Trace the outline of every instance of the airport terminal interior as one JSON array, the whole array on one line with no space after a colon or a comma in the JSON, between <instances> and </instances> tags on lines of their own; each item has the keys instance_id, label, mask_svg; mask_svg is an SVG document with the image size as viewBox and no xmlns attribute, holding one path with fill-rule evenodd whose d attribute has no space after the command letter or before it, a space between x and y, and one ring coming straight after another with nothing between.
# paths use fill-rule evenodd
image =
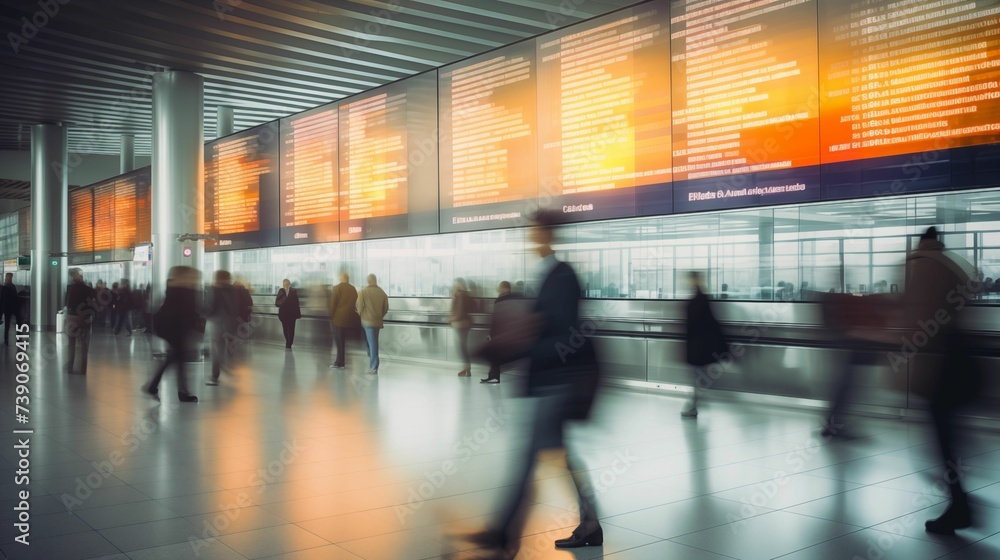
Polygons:
<instances>
[{"instance_id":1,"label":"airport terminal interior","mask_svg":"<svg viewBox=\"0 0 1000 560\"><path fill-rule=\"evenodd\" d=\"M476 559L753 560L983 560L1000 558L1000 0L0 0L0 256L3 284L0 290L0 560L363 560Z\"/></svg>"}]
</instances>

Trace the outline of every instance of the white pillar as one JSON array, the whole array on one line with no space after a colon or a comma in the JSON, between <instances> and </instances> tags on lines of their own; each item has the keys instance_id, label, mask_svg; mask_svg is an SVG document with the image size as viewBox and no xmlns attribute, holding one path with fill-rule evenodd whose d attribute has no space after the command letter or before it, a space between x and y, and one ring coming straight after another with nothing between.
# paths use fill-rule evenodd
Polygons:
<instances>
[{"instance_id":1,"label":"white pillar","mask_svg":"<svg viewBox=\"0 0 1000 560\"><path fill-rule=\"evenodd\" d=\"M169 268L182 265L201 269L204 241L177 241L180 235L204 233L204 107L203 102L204 80L200 75L181 71L165 71L154 75L153 86L152 185L152 303L157 307L162 300Z\"/></svg>"}]
</instances>

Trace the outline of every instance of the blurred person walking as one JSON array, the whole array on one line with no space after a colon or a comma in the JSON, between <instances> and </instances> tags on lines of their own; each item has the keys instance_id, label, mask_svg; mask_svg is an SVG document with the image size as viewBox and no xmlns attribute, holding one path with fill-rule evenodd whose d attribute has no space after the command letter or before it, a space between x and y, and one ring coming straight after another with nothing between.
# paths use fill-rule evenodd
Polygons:
<instances>
[{"instance_id":1,"label":"blurred person walking","mask_svg":"<svg viewBox=\"0 0 1000 560\"><path fill-rule=\"evenodd\" d=\"M490 331L487 343L476 355L486 359L490 367L487 377L481 380L481 383L496 384L500 383L501 366L509 362L511 357L517 357L518 351L509 352L505 342L510 336L518 334L513 332L516 328L517 320L525 316L532 309L522 304L528 301L513 295L510 282L502 280L498 285L497 290L498 296L494 302L490 325Z\"/></svg>"},{"instance_id":2,"label":"blurred person walking","mask_svg":"<svg viewBox=\"0 0 1000 560\"><path fill-rule=\"evenodd\" d=\"M459 377L471 377L471 358L468 345L469 333L472 325L471 314L472 301L463 278L456 278L453 285L451 307L449 322L456 332L459 352L464 368L457 373Z\"/></svg>"},{"instance_id":3,"label":"blurred person walking","mask_svg":"<svg viewBox=\"0 0 1000 560\"><path fill-rule=\"evenodd\" d=\"M3 343L5 346L9 345L9 331L13 322L19 325L23 322L21 311L21 301L16 287L13 282L13 273L5 273L4 282L0 290L0 319L4 324L4 339Z\"/></svg>"},{"instance_id":4,"label":"blurred person walking","mask_svg":"<svg viewBox=\"0 0 1000 560\"><path fill-rule=\"evenodd\" d=\"M517 552L516 541L520 538L529 501L526 496L531 486L538 453L547 449L566 449L564 430L567 421L588 419L597 390L600 375L595 350L590 338L582 334L578 315L581 286L572 267L556 259L552 246L555 236L555 216L546 210L534 215L530 236L540 260L536 268L539 290L531 314L522 320L517 333L533 342L529 344L528 394L533 398L534 418L528 444L515 469L515 483L503 500L501 509L488 530L471 536L472 541L491 550L498 558L512 558ZM570 536L555 542L556 548L573 548L602 545L603 533L592 494L584 491L585 479L577 459L571 450L566 450L566 464L575 485L580 513L580 523Z\"/></svg>"},{"instance_id":5,"label":"blurred person walking","mask_svg":"<svg viewBox=\"0 0 1000 560\"><path fill-rule=\"evenodd\" d=\"M705 293L704 277L700 271L689 271L688 276L689 285L694 289L694 294L686 307L686 361L692 368L694 376L691 397L682 410L681 417L694 418L698 416L699 381L707 376L706 372L707 368L718 363L720 357L728 351L728 346L720 325L713 314L708 297Z\"/></svg>"},{"instance_id":6,"label":"blurred person walking","mask_svg":"<svg viewBox=\"0 0 1000 560\"><path fill-rule=\"evenodd\" d=\"M973 401L981 385L980 371L976 359L972 357L963 323L964 310L982 286L971 277L973 268L958 256L945 250L935 227L930 227L921 237L916 250L907 256L904 300L907 312L901 356L918 357L916 365L922 375L913 376L915 392L928 398L934 427L945 468L945 481L948 485L951 499L948 507L940 516L925 523L926 532L949 535L974 524L974 516L962 483L961 459L957 450L959 431L955 424L958 411ZM905 360L894 354L889 356L895 367Z\"/></svg>"},{"instance_id":7,"label":"blurred person walking","mask_svg":"<svg viewBox=\"0 0 1000 560\"><path fill-rule=\"evenodd\" d=\"M231 274L223 269L215 272L213 285L209 288L206 308L209 328L212 362L211 378L207 381L206 385L216 386L223 370L229 372L233 357L234 349L233 343L236 339L239 318L240 294L237 288L232 285Z\"/></svg>"},{"instance_id":8,"label":"blurred person walking","mask_svg":"<svg viewBox=\"0 0 1000 560\"><path fill-rule=\"evenodd\" d=\"M118 318L118 293L120 289L120 286L118 282L113 282L111 289L107 292L108 300L108 305L110 312L109 318L110 320L109 325L113 330L117 324Z\"/></svg>"},{"instance_id":9,"label":"blurred person walking","mask_svg":"<svg viewBox=\"0 0 1000 560\"><path fill-rule=\"evenodd\" d=\"M333 288L330 304L330 309L336 352L336 356L331 368L336 369L345 369L346 351L346 339L353 330L360 327L360 319L355 309L358 301L358 293L355 287L349 283L349 275L345 273L340 273L340 283Z\"/></svg>"},{"instance_id":10,"label":"blurred person walking","mask_svg":"<svg viewBox=\"0 0 1000 560\"><path fill-rule=\"evenodd\" d=\"M239 318L242 323L248 324L251 322L253 306L253 300L249 290L244 282L237 280L232 283L236 288L239 295Z\"/></svg>"},{"instance_id":11,"label":"blurred person walking","mask_svg":"<svg viewBox=\"0 0 1000 560\"><path fill-rule=\"evenodd\" d=\"M123 327L128 331L127 337L132 335L131 315L133 299L132 292L127 280L122 280L117 293L116 304L117 321L113 329L113 334L118 335L121 331Z\"/></svg>"},{"instance_id":12,"label":"blurred person walking","mask_svg":"<svg viewBox=\"0 0 1000 560\"><path fill-rule=\"evenodd\" d=\"M135 330L141 333L146 331L148 327L146 307L147 307L146 292L145 285L141 285L132 291L132 307L135 318Z\"/></svg>"},{"instance_id":13,"label":"blurred person walking","mask_svg":"<svg viewBox=\"0 0 1000 560\"><path fill-rule=\"evenodd\" d=\"M149 384L144 387L145 392L159 401L158 389L160 381L168 367L174 363L177 367L177 377L178 397L181 402L197 402L198 398L190 393L187 382L185 362L190 359L191 342L195 332L201 329L201 321L198 311L198 294L201 282L199 270L186 266L175 266L169 270L165 297L162 306L153 316L154 333L165 340L169 346L167 355L163 363L157 370Z\"/></svg>"},{"instance_id":14,"label":"blurred person walking","mask_svg":"<svg viewBox=\"0 0 1000 560\"><path fill-rule=\"evenodd\" d=\"M69 339L67 366L67 373L86 375L88 362L89 348L92 330L92 325L97 308L96 297L96 291L85 284L82 272L78 267L69 270L71 280L64 298L66 313L65 331ZM80 369L75 371L76 354L78 345L80 352Z\"/></svg>"},{"instance_id":15,"label":"blurred person walking","mask_svg":"<svg viewBox=\"0 0 1000 560\"><path fill-rule=\"evenodd\" d=\"M275 306L278 307L278 316L282 326L286 345L285 349L291 349L294 341L296 321L302 316L299 298L297 290L291 286L291 283L287 278L282 281L283 287L279 290L275 300Z\"/></svg>"},{"instance_id":16,"label":"blurred person walking","mask_svg":"<svg viewBox=\"0 0 1000 560\"><path fill-rule=\"evenodd\" d=\"M388 296L377 284L377 277L370 273L367 277L367 286L362 289L358 297L357 306L366 340L370 362L368 374L377 374L380 363L379 358L379 332L384 326L384 318L389 309Z\"/></svg>"}]
</instances>

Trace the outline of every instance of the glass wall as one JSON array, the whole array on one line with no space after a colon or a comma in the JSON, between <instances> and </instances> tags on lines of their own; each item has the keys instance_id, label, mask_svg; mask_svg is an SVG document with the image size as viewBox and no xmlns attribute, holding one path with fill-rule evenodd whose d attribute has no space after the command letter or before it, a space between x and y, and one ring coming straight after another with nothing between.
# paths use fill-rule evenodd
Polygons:
<instances>
[{"instance_id":1,"label":"glass wall","mask_svg":"<svg viewBox=\"0 0 1000 560\"><path fill-rule=\"evenodd\" d=\"M1000 189L908 197L888 197L846 202L596 222L563 226L559 232L558 257L575 265L586 298L671 299L688 297L682 276L689 270L706 271L710 291L718 298L748 300L798 300L808 298L811 291L864 294L903 291L905 256L928 226L937 226L946 245L973 265L990 286L1000 275ZM524 228L347 243L241 251L234 254L233 269L259 294L274 294L284 277L306 288L325 289L335 282L338 272L346 271L355 285L363 285L366 274L373 273L390 296L447 297L454 277L466 278L475 297L492 297L499 280L530 283L534 261ZM1000 300L1000 293L989 291L981 294L983 301Z\"/></svg>"},{"instance_id":2,"label":"glass wall","mask_svg":"<svg viewBox=\"0 0 1000 560\"><path fill-rule=\"evenodd\" d=\"M18 217L18 212L0 215L0 260L15 259L19 256Z\"/></svg>"}]
</instances>

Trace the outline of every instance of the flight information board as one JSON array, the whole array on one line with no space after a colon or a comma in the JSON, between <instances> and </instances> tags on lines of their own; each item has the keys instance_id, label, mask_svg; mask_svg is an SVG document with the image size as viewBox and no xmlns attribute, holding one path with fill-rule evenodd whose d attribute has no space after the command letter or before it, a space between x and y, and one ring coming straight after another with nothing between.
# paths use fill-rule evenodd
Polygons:
<instances>
[{"instance_id":1,"label":"flight information board","mask_svg":"<svg viewBox=\"0 0 1000 560\"><path fill-rule=\"evenodd\" d=\"M137 183L133 174L120 177L115 181L114 224L113 261L132 260L132 249L136 243L137 220L136 191Z\"/></svg>"},{"instance_id":2,"label":"flight information board","mask_svg":"<svg viewBox=\"0 0 1000 560\"><path fill-rule=\"evenodd\" d=\"M339 238L338 104L330 104L307 112L283 119L280 126L280 150L281 166L279 199L280 221L280 244L285 245L312 243L337 242Z\"/></svg>"},{"instance_id":3,"label":"flight information board","mask_svg":"<svg viewBox=\"0 0 1000 560\"><path fill-rule=\"evenodd\" d=\"M114 257L115 239L115 205L116 181L112 179L92 186L93 196L93 201L94 262L100 262L112 261Z\"/></svg>"},{"instance_id":4,"label":"flight information board","mask_svg":"<svg viewBox=\"0 0 1000 560\"><path fill-rule=\"evenodd\" d=\"M428 72L377 88L342 101L339 108L340 153L339 157L341 241L433 233L438 232L438 166L437 93L436 72Z\"/></svg>"},{"instance_id":5,"label":"flight information board","mask_svg":"<svg viewBox=\"0 0 1000 560\"><path fill-rule=\"evenodd\" d=\"M538 195L536 158L537 150L536 74L534 41L524 41L439 70L440 117L441 231L448 232L489 227L512 227L526 224L526 201L533 201Z\"/></svg>"},{"instance_id":6,"label":"flight information board","mask_svg":"<svg viewBox=\"0 0 1000 560\"><path fill-rule=\"evenodd\" d=\"M1000 142L1000 5L994 0L942 0L931 2L908 0L869 0L865 2L820 2L820 63L823 88L821 140L823 163L830 163Z\"/></svg>"},{"instance_id":7,"label":"flight information board","mask_svg":"<svg viewBox=\"0 0 1000 560\"><path fill-rule=\"evenodd\" d=\"M93 191L88 186L69 191L69 264L81 264L93 262L94 239Z\"/></svg>"},{"instance_id":8,"label":"flight information board","mask_svg":"<svg viewBox=\"0 0 1000 560\"><path fill-rule=\"evenodd\" d=\"M135 244L151 243L152 239L151 232L151 221L152 217L151 206L151 167L145 167L135 172L136 228Z\"/></svg>"},{"instance_id":9,"label":"flight information board","mask_svg":"<svg viewBox=\"0 0 1000 560\"><path fill-rule=\"evenodd\" d=\"M637 186L652 195L661 195L669 212L671 171L671 132L669 2L664 0L647 3L537 37L539 137L538 148L540 203L562 210L566 221L587 220L636 215Z\"/></svg>"},{"instance_id":10,"label":"flight information board","mask_svg":"<svg viewBox=\"0 0 1000 560\"><path fill-rule=\"evenodd\" d=\"M205 233L211 237L205 245L207 251L257 248L277 245L279 241L278 218L278 149L278 122L261 125L214 141L205 146Z\"/></svg>"},{"instance_id":11,"label":"flight information board","mask_svg":"<svg viewBox=\"0 0 1000 560\"><path fill-rule=\"evenodd\" d=\"M673 133L674 197L675 208L684 211L811 200L819 197L819 105L816 0L764 0L749 2L687 0L671 4Z\"/></svg>"}]
</instances>

